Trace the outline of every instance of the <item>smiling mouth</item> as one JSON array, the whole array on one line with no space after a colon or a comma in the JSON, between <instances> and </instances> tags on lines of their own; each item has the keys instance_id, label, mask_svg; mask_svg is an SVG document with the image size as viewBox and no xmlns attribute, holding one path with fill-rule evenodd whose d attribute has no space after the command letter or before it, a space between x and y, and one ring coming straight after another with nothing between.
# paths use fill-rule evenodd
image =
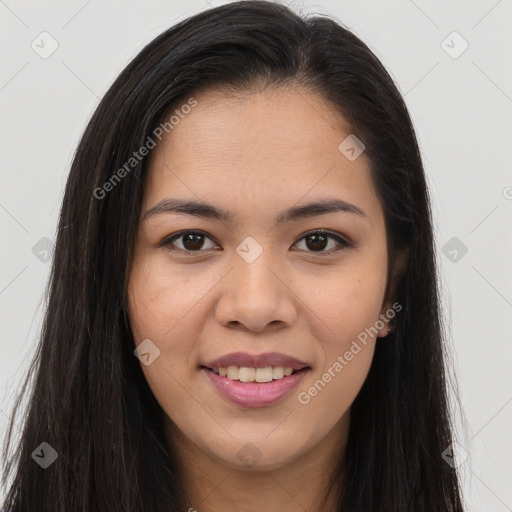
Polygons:
<instances>
[{"instance_id":1,"label":"smiling mouth","mask_svg":"<svg viewBox=\"0 0 512 512\"><path fill-rule=\"evenodd\" d=\"M277 366L257 367L241 367L233 365L226 367L211 368L204 366L200 367L228 380L237 381L244 383L257 384L271 382L277 380L283 380L292 375L305 372L311 368L308 365L300 369L294 369L290 367Z\"/></svg>"},{"instance_id":2,"label":"smiling mouth","mask_svg":"<svg viewBox=\"0 0 512 512\"><path fill-rule=\"evenodd\" d=\"M285 399L291 392L307 375L311 371L311 367L307 366L297 369L273 366L269 367L240 367L232 365L225 368L212 368L205 366L199 367L200 371L217 390L224 399L239 406L254 408L271 406Z\"/></svg>"}]
</instances>

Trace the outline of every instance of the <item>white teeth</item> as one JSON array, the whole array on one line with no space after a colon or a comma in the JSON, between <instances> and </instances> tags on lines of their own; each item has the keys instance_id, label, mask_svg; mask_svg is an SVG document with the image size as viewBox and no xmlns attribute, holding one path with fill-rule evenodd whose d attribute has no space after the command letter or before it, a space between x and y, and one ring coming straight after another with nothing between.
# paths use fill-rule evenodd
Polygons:
<instances>
[{"instance_id":1,"label":"white teeth","mask_svg":"<svg viewBox=\"0 0 512 512\"><path fill-rule=\"evenodd\" d=\"M233 380L239 380L242 382L269 382L273 380L278 380L290 375L294 372L291 367L281 367L281 366L258 368L244 367L240 367L232 365L225 368L213 368L214 372L223 377Z\"/></svg>"},{"instance_id":2,"label":"white teeth","mask_svg":"<svg viewBox=\"0 0 512 512\"><path fill-rule=\"evenodd\" d=\"M255 380L255 374L256 372L254 368L240 367L238 375L238 379L242 382L251 382Z\"/></svg>"},{"instance_id":3,"label":"white teeth","mask_svg":"<svg viewBox=\"0 0 512 512\"><path fill-rule=\"evenodd\" d=\"M228 369L227 370L226 374L227 378L228 378L232 380L239 380L239 368L236 366L230 366L226 368Z\"/></svg>"},{"instance_id":4,"label":"white teeth","mask_svg":"<svg viewBox=\"0 0 512 512\"><path fill-rule=\"evenodd\" d=\"M273 372L272 367L266 367L264 368L257 368L255 372L255 381L258 382L269 382L273 380Z\"/></svg>"},{"instance_id":5,"label":"white teeth","mask_svg":"<svg viewBox=\"0 0 512 512\"><path fill-rule=\"evenodd\" d=\"M280 379L284 377L284 368L282 367L275 367L272 369L272 373L273 379Z\"/></svg>"}]
</instances>

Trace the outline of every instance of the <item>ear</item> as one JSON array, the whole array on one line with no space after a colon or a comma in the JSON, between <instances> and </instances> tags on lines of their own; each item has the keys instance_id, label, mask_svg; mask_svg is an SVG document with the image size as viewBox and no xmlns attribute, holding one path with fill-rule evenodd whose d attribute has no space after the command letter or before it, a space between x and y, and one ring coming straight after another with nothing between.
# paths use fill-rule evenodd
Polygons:
<instances>
[{"instance_id":1,"label":"ear","mask_svg":"<svg viewBox=\"0 0 512 512\"><path fill-rule=\"evenodd\" d=\"M409 258L409 247L406 247L397 251L396 256L391 269L391 277L387 287L387 291L380 314L379 319L383 326L378 332L377 337L385 338L393 329L393 319L396 312L402 309L403 305L398 309L393 308L393 303L395 302L396 292L398 285L402 279L406 271Z\"/></svg>"}]
</instances>

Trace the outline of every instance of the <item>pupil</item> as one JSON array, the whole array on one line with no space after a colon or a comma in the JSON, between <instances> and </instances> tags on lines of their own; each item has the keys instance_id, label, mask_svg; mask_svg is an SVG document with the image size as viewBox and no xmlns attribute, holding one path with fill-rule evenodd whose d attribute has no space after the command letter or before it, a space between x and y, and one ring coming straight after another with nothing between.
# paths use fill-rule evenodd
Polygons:
<instances>
[{"instance_id":1,"label":"pupil","mask_svg":"<svg viewBox=\"0 0 512 512\"><path fill-rule=\"evenodd\" d=\"M189 234L183 236L183 243L184 247L188 250L197 250L201 248L203 244L203 235L195 234Z\"/></svg>"},{"instance_id":2,"label":"pupil","mask_svg":"<svg viewBox=\"0 0 512 512\"><path fill-rule=\"evenodd\" d=\"M308 248L308 249L315 250L321 250L325 248L327 244L327 237L326 237L322 235L309 235L306 240L306 244ZM312 244L308 242L312 240Z\"/></svg>"}]
</instances>

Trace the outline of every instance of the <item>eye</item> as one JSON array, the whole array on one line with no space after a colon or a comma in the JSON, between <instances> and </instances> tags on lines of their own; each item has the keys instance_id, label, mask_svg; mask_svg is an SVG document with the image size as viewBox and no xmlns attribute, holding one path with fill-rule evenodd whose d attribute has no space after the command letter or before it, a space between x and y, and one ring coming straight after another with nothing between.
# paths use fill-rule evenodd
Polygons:
<instances>
[{"instance_id":1,"label":"eye","mask_svg":"<svg viewBox=\"0 0 512 512\"><path fill-rule=\"evenodd\" d=\"M315 230L305 234L301 238L294 246L303 246L298 249L316 253L320 255L328 255L353 246L350 242L337 233L327 230ZM163 240L160 245L168 247L171 250L176 250L184 252L200 252L204 250L218 249L220 247L205 233L198 230L189 230L177 233ZM211 243L205 242L209 240Z\"/></svg>"},{"instance_id":2,"label":"eye","mask_svg":"<svg viewBox=\"0 0 512 512\"><path fill-rule=\"evenodd\" d=\"M320 255L327 255L332 254L344 249L353 246L350 242L338 234L328 230L315 230L302 236L300 240L296 245L302 244L301 250L305 250L308 252L320 253ZM334 246L334 250L325 250L328 249L333 249ZM336 249L336 244L339 247Z\"/></svg>"},{"instance_id":3,"label":"eye","mask_svg":"<svg viewBox=\"0 0 512 512\"><path fill-rule=\"evenodd\" d=\"M189 230L178 233L167 238L160 244L163 246L174 246L168 248L175 251L175 249L187 252L198 252L202 250L214 249L219 246L214 243L208 247L207 243L205 247L205 238L213 242L213 240L202 231L194 230Z\"/></svg>"}]
</instances>

